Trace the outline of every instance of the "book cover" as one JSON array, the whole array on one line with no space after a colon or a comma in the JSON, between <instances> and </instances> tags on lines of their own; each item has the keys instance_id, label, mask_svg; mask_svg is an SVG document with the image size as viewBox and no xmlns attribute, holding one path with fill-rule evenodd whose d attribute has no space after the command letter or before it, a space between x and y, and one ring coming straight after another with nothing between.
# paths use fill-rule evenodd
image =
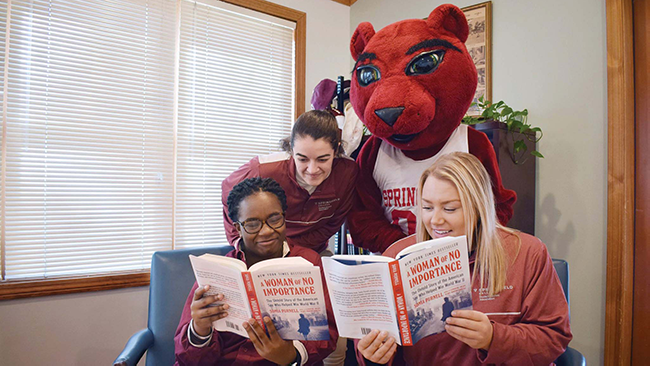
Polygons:
<instances>
[{"instance_id":1,"label":"book cover","mask_svg":"<svg viewBox=\"0 0 650 366\"><path fill-rule=\"evenodd\" d=\"M379 256L351 256L341 255L323 259L323 265L338 329L341 336L352 338L361 338L372 329L385 330L402 345L413 345L426 336L444 331L445 320L454 309L472 309L471 284L466 236L436 239L413 245L398 253L397 259Z\"/></svg>"},{"instance_id":2,"label":"book cover","mask_svg":"<svg viewBox=\"0 0 650 366\"><path fill-rule=\"evenodd\" d=\"M211 285L207 295L224 294L224 300L213 305L219 305L226 303L230 306L227 317L215 321L213 325L219 331L229 331L248 338L246 331L241 324L251 318L256 319L265 328L262 318L266 316L271 318L281 338L288 340L329 340L329 330L320 269L301 257L290 257L270 259L256 264L247 269L245 264L237 259L221 256L208 254L197 257L190 256L198 286Z\"/></svg>"},{"instance_id":3,"label":"book cover","mask_svg":"<svg viewBox=\"0 0 650 366\"><path fill-rule=\"evenodd\" d=\"M466 240L464 236L457 240L442 242L435 246L406 254L400 258L399 262L404 281L404 292L409 295L405 297L413 345L426 336L443 332L446 318L451 316L451 311L457 309L472 309L471 290L471 282L469 272L469 264Z\"/></svg>"}]
</instances>

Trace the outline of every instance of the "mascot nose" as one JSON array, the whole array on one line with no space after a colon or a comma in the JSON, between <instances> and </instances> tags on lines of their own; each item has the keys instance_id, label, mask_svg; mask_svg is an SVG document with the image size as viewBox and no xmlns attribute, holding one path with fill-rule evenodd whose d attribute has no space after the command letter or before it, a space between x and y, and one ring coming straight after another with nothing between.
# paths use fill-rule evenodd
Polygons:
<instances>
[{"instance_id":1,"label":"mascot nose","mask_svg":"<svg viewBox=\"0 0 650 366\"><path fill-rule=\"evenodd\" d=\"M392 127L394 125L398 118L402 113L405 108L403 107L389 107L391 108L386 108L375 110L375 114L382 120L387 124Z\"/></svg>"}]
</instances>

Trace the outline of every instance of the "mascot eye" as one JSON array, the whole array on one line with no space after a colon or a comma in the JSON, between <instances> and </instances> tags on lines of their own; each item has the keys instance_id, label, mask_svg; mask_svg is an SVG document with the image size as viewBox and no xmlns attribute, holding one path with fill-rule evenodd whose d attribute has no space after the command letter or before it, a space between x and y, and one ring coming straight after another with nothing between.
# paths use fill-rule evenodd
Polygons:
<instances>
[{"instance_id":1,"label":"mascot eye","mask_svg":"<svg viewBox=\"0 0 650 366\"><path fill-rule=\"evenodd\" d=\"M409 64L406 69L406 75L418 75L427 74L432 72L436 70L442 60L444 54L444 50L437 50L423 53L415 57Z\"/></svg>"},{"instance_id":2,"label":"mascot eye","mask_svg":"<svg viewBox=\"0 0 650 366\"><path fill-rule=\"evenodd\" d=\"M367 86L372 83L378 81L381 77L379 70L373 66L362 66L357 68L357 77L359 84L363 87Z\"/></svg>"}]
</instances>

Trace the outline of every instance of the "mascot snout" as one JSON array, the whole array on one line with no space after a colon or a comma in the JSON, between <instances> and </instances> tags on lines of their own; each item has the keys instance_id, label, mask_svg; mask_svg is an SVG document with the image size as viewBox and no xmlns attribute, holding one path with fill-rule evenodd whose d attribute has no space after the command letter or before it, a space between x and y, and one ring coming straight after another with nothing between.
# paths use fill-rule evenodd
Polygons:
<instances>
[{"instance_id":1,"label":"mascot snout","mask_svg":"<svg viewBox=\"0 0 650 366\"><path fill-rule=\"evenodd\" d=\"M379 137L389 139L394 136L398 137L393 141L397 146L413 140L421 131L429 128L435 116L436 104L436 99L420 85L416 83L409 83L402 77L397 76L378 82L372 95L369 99L363 115L364 122L373 133ZM401 137L411 135L408 139ZM399 94L393 90L401 90Z\"/></svg>"}]
</instances>

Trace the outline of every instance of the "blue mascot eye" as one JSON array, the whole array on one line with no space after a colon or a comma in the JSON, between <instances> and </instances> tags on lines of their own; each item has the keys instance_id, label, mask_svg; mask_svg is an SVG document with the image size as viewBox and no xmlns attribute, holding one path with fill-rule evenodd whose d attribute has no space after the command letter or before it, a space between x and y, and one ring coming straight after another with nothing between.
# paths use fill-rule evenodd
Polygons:
<instances>
[{"instance_id":1,"label":"blue mascot eye","mask_svg":"<svg viewBox=\"0 0 650 366\"><path fill-rule=\"evenodd\" d=\"M442 60L444 54L444 50L436 50L423 53L417 56L411 60L406 69L406 75L417 75L428 74L436 70Z\"/></svg>"},{"instance_id":2,"label":"blue mascot eye","mask_svg":"<svg viewBox=\"0 0 650 366\"><path fill-rule=\"evenodd\" d=\"M372 83L378 81L381 77L379 70L373 66L362 66L357 68L357 78L359 85L363 87L367 86Z\"/></svg>"}]
</instances>

